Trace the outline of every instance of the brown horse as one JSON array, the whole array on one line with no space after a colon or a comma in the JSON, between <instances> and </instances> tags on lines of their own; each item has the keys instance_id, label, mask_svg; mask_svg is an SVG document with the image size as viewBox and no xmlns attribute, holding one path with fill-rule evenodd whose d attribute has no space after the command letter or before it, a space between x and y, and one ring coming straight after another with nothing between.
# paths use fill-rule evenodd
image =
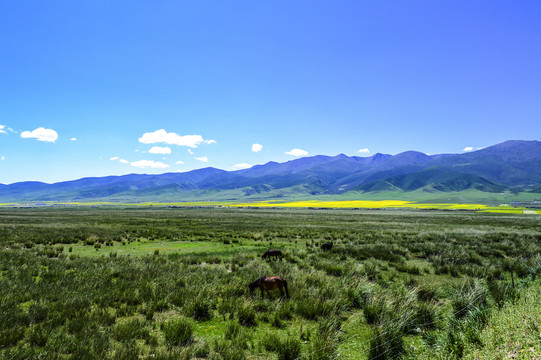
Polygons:
<instances>
[{"instance_id":1,"label":"brown horse","mask_svg":"<svg viewBox=\"0 0 541 360\"><path fill-rule=\"evenodd\" d=\"M274 249L269 249L262 255L262 259L269 259L272 257L274 257L276 259L280 259L281 262L282 258L282 253L280 250Z\"/></svg>"},{"instance_id":2,"label":"brown horse","mask_svg":"<svg viewBox=\"0 0 541 360\"><path fill-rule=\"evenodd\" d=\"M322 245L321 244L321 248L323 251L330 250L331 250L333 246L333 242L332 241L327 243L326 243Z\"/></svg>"},{"instance_id":3,"label":"brown horse","mask_svg":"<svg viewBox=\"0 0 541 360\"><path fill-rule=\"evenodd\" d=\"M253 293L254 289L258 287L260 288L262 298L264 298L264 289L270 298L269 290L279 289L282 298L284 295L283 288L285 289L285 293L287 298L289 298L289 294L287 285L287 281L279 276L271 277L262 276L253 282L248 285L250 289L250 293Z\"/></svg>"}]
</instances>

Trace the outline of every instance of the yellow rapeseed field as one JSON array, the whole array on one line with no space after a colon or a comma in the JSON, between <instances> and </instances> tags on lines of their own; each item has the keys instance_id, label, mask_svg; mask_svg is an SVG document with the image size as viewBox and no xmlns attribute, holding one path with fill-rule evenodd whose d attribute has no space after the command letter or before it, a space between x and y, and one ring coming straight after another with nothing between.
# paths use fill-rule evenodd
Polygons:
<instances>
[{"instance_id":1,"label":"yellow rapeseed field","mask_svg":"<svg viewBox=\"0 0 541 360\"><path fill-rule=\"evenodd\" d=\"M192 207L245 207L292 208L327 208L331 209L335 208L364 209L396 209L400 208L419 209L456 210L466 210L506 214L522 214L525 208L521 207L513 207L508 205L492 206L481 204L434 203L417 203L412 201L392 200L354 200L332 201L313 200L301 201L292 201L268 200L243 203L228 201L203 201L181 202L172 202L168 203L162 202L129 203L99 202L67 202L62 204L66 205L87 206L113 206L117 205L130 206L169 206ZM1 207L6 207L13 206L12 203L0 204ZM46 203L52 205L56 203L50 202ZM540 215L541 211L537 211Z\"/></svg>"},{"instance_id":2,"label":"yellow rapeseed field","mask_svg":"<svg viewBox=\"0 0 541 360\"><path fill-rule=\"evenodd\" d=\"M518 214L522 213L524 209L519 207L503 206L493 207L482 204L465 204L447 203L431 204L416 203L411 201L391 200L367 201L358 200L338 201L329 201L311 200L309 201L294 201L290 202L268 201L264 201L247 203L227 204L222 206L245 207L269 207L300 208L358 208L371 209L394 208L429 209L448 210L469 210L483 212L506 213L514 213Z\"/></svg>"}]
</instances>

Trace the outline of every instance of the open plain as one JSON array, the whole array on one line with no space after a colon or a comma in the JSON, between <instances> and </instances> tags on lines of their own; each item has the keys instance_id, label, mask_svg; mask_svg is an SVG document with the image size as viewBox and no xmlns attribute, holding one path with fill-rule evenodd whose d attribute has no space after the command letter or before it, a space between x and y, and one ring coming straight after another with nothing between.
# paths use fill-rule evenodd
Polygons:
<instances>
[{"instance_id":1,"label":"open plain","mask_svg":"<svg viewBox=\"0 0 541 360\"><path fill-rule=\"evenodd\" d=\"M74 207L0 208L0 358L11 359L183 359L433 359L490 358L498 317L540 285L536 279L541 271L541 216L509 213L412 209L321 209L134 206L80 206ZM525 359L541 353L539 313L530 313L518 340L507 334L499 353ZM262 298L258 289L251 295L247 285L261 276L282 276L288 283L290 298L280 298L278 290ZM266 249L280 249L285 256L282 261L260 259ZM333 241L333 248L324 252L320 245Z\"/></svg>"}]
</instances>

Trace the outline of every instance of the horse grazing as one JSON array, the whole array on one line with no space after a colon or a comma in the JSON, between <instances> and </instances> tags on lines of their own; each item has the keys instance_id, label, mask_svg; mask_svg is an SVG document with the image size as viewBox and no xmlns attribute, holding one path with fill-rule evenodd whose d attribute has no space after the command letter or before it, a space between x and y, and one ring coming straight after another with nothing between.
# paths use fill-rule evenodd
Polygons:
<instances>
[{"instance_id":1,"label":"horse grazing","mask_svg":"<svg viewBox=\"0 0 541 360\"><path fill-rule=\"evenodd\" d=\"M269 249L262 255L262 259L269 259L272 257L274 257L276 259L280 259L281 262L282 258L282 253L280 250L274 249Z\"/></svg>"},{"instance_id":2,"label":"horse grazing","mask_svg":"<svg viewBox=\"0 0 541 360\"><path fill-rule=\"evenodd\" d=\"M272 277L262 276L256 280L248 285L250 290L250 294L252 294L255 288L259 287L260 289L262 298L264 298L264 289L270 298L269 290L279 289L282 298L284 295L283 288L285 289L285 293L287 298L289 298L289 294L286 280L278 276Z\"/></svg>"},{"instance_id":3,"label":"horse grazing","mask_svg":"<svg viewBox=\"0 0 541 360\"><path fill-rule=\"evenodd\" d=\"M326 243L322 245L321 244L321 248L323 251L330 250L331 250L333 246L333 242L332 241L327 243Z\"/></svg>"}]
</instances>

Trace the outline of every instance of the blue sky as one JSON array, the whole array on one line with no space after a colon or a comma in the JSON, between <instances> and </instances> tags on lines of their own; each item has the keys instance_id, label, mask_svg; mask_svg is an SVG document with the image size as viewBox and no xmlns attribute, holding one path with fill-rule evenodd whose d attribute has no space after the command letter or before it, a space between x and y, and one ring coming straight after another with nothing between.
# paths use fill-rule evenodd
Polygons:
<instances>
[{"instance_id":1,"label":"blue sky","mask_svg":"<svg viewBox=\"0 0 541 360\"><path fill-rule=\"evenodd\" d=\"M210 166L228 170L274 161L283 162L302 156L347 154L360 156L416 150L428 153L459 153L512 139L539 140L541 131L541 3L537 1L224 1L52 1L3 2L0 6L0 184L31 180L51 182L94 176L185 171Z\"/></svg>"}]
</instances>

